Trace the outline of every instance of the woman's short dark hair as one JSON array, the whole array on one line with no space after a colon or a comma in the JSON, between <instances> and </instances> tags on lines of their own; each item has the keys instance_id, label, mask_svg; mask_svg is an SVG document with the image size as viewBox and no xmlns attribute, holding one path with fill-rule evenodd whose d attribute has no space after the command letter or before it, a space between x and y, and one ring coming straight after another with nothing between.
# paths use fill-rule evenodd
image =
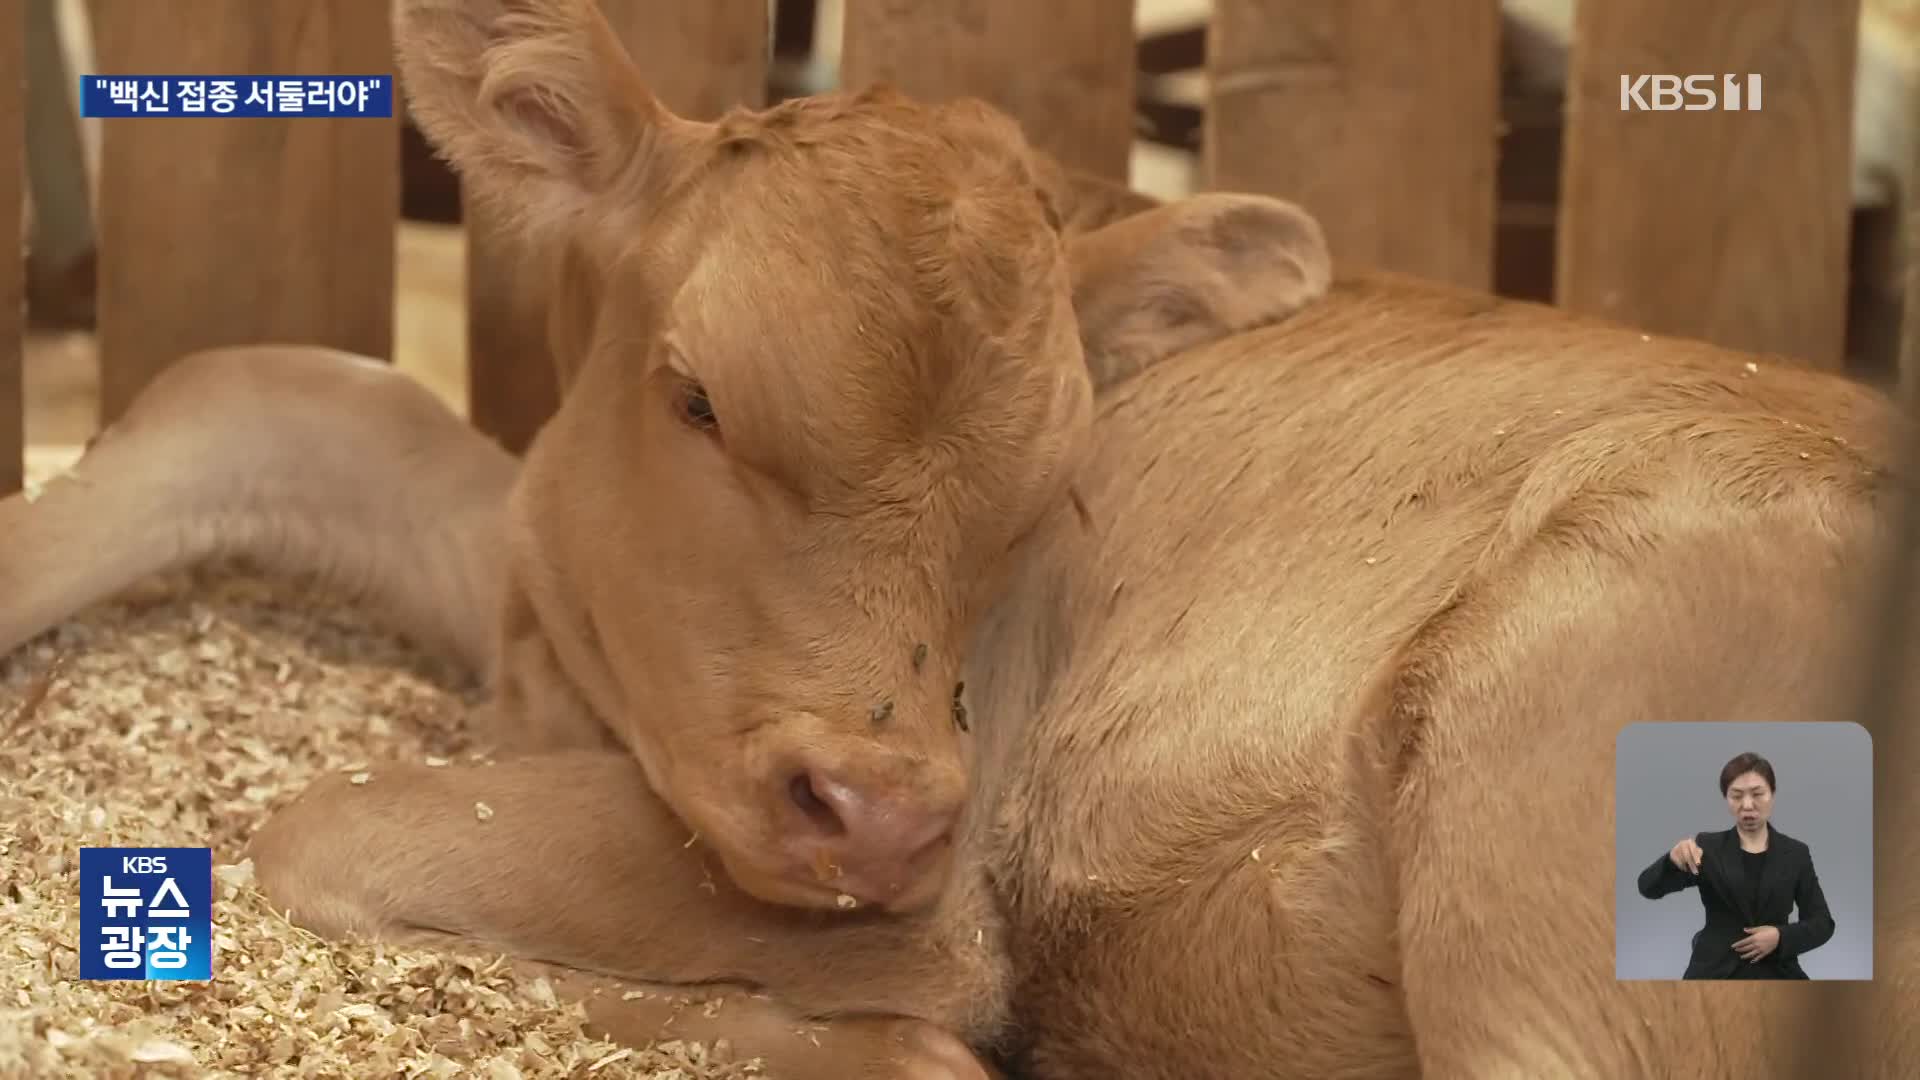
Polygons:
<instances>
[{"instance_id":1,"label":"woman's short dark hair","mask_svg":"<svg viewBox=\"0 0 1920 1080\"><path fill-rule=\"evenodd\" d=\"M1736 756L1726 763L1720 774L1720 789L1724 798L1732 783L1740 776L1749 772L1757 773L1765 780L1770 791L1777 790L1773 767L1768 760L1755 753L1745 752Z\"/></svg>"}]
</instances>

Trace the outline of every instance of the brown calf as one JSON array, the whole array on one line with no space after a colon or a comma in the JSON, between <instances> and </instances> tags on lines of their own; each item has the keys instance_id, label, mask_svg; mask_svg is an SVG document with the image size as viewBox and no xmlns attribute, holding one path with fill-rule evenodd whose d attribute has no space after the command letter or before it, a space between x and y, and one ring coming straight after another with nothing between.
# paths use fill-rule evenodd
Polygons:
<instances>
[{"instance_id":1,"label":"brown calf","mask_svg":"<svg viewBox=\"0 0 1920 1080\"><path fill-rule=\"evenodd\" d=\"M757 986L710 1018L602 997L598 1017L627 1036L726 1034L788 1076L977 1076L989 1050L1035 1077L1755 1076L1804 1039L1809 986L1639 986L1612 981L1611 754L1619 727L1636 720L1828 718L1848 682L1860 591L1879 542L1895 416L1877 395L1800 369L1412 283L1356 278L1320 297L1324 256L1310 220L1272 200L1209 196L1080 232L1071 192L1004 119L975 104L930 108L881 93L820 99L702 126L670 116L648 95L587 2L402 0L398 37L418 117L478 190L566 249L574 306L554 335L569 394L519 469L398 377L315 350L207 353L178 365L39 503L0 503L1 649L147 568L238 549L357 585L490 678L503 757L491 767L383 767L369 785L324 781L268 824L253 846L265 887L305 926L413 941L470 941L618 979ZM1880 1022L1829 1055L1885 1077L1920 1057L1920 1037L1894 1019L1915 1006L1916 934L1904 920L1877 928L1879 985L1858 994ZM1915 886L1916 840L1900 836L1879 858L1883 884Z\"/></svg>"}]
</instances>

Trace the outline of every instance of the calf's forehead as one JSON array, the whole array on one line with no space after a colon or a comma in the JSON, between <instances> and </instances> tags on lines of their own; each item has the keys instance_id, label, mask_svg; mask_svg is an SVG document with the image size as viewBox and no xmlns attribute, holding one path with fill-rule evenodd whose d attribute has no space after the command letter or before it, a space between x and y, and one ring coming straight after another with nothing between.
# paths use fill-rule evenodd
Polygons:
<instances>
[{"instance_id":1,"label":"calf's forehead","mask_svg":"<svg viewBox=\"0 0 1920 1080\"><path fill-rule=\"evenodd\" d=\"M882 267L851 263L839 253L762 243L749 231L732 231L703 250L671 302L671 332L693 374L704 382L734 456L782 480L817 506L864 500L859 492L888 501L915 498L916 473L969 426L1022 405L1015 388L968 375L973 368L1006 369L1013 364L1001 344L965 330L964 317L942 309L910 277L889 280ZM988 424L1010 435L1021 425Z\"/></svg>"},{"instance_id":2,"label":"calf's forehead","mask_svg":"<svg viewBox=\"0 0 1920 1080\"><path fill-rule=\"evenodd\" d=\"M831 251L802 252L746 230L729 230L704 248L670 305L672 334L694 374L704 382L721 417L722 428L736 452L769 465L803 468L832 460L837 446L860 442L859 433L899 415L912 390L901 359L890 355L911 333L898 307L892 312L862 291L872 287Z\"/></svg>"},{"instance_id":3,"label":"calf's forehead","mask_svg":"<svg viewBox=\"0 0 1920 1080\"><path fill-rule=\"evenodd\" d=\"M785 430L783 453L811 457L852 449L871 457L876 443L913 443L936 437L959 421L1032 406L1019 386L1047 365L1062 336L1049 324L1068 312L1063 251L1033 188L994 182L1005 173L918 181L871 192L834 182L834 149L786 147L725 164L709 173L671 243L687 255L679 280L668 284L669 328L724 416L749 439ZM825 177L809 175L808 158L826 158Z\"/></svg>"},{"instance_id":4,"label":"calf's forehead","mask_svg":"<svg viewBox=\"0 0 1920 1080\"><path fill-rule=\"evenodd\" d=\"M790 193L734 198L732 192L716 192L719 205L699 217L692 261L670 304L674 325L685 334L712 340L779 342L787 352L813 347L844 349L850 339L902 338L924 329L916 324L932 316L916 286L913 263L885 228L875 222L870 208L849 206L846 202Z\"/></svg>"}]
</instances>

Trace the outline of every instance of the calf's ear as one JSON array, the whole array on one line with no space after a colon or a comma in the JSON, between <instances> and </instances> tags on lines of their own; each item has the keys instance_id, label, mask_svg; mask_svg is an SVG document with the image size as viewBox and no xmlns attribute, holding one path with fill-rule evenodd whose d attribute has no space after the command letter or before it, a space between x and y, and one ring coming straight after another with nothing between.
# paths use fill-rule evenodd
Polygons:
<instances>
[{"instance_id":1,"label":"calf's ear","mask_svg":"<svg viewBox=\"0 0 1920 1080\"><path fill-rule=\"evenodd\" d=\"M393 18L398 62L410 113L426 137L460 174L464 185L510 223L539 238L586 217L598 222L642 207L661 193L676 161L704 126L674 116L652 95L593 0L396 0Z\"/></svg>"},{"instance_id":2,"label":"calf's ear","mask_svg":"<svg viewBox=\"0 0 1920 1080\"><path fill-rule=\"evenodd\" d=\"M1103 389L1175 353L1284 318L1324 295L1331 281L1331 261L1323 231L1315 218L1297 205L1272 197L1233 193L1204 193L1139 211L1069 239L1075 309L1088 366L1096 389Z\"/></svg>"},{"instance_id":3,"label":"calf's ear","mask_svg":"<svg viewBox=\"0 0 1920 1080\"><path fill-rule=\"evenodd\" d=\"M1082 171L1066 167L1050 155L1036 148L1030 148L1035 175L1056 208L1064 234L1074 236L1098 229L1128 217L1163 205L1161 200L1116 182Z\"/></svg>"}]
</instances>

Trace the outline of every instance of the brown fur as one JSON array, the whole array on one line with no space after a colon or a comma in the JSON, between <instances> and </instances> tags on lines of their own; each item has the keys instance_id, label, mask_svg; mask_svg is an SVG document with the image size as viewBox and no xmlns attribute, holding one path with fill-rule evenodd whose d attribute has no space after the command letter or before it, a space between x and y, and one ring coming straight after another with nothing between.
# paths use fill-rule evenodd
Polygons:
<instances>
[{"instance_id":1,"label":"brown fur","mask_svg":"<svg viewBox=\"0 0 1920 1080\"><path fill-rule=\"evenodd\" d=\"M968 1044L1037 1077L1755 1076L1821 1032L1803 1023L1814 985L1632 985L1612 981L1612 746L1636 719L1820 719L1843 699L1898 423L1884 399L1836 377L1393 278L1325 282L1324 248L1309 218L1277 201L1216 195L1144 210L1066 178L981 105L920 106L886 93L834 97L699 126L667 116L646 94L585 0L406 0L398 31L418 117L477 187L572 258L588 299L555 318L571 390L516 476L450 416L413 414L414 388L307 349L186 360L40 504L1 503L4 649L141 570L235 547L330 572L387 599L488 677L508 757L476 768L379 767L371 783L320 782L254 840L263 885L306 926L414 941L477 941L563 967L583 994L595 978L757 987L707 1018L647 1000L592 999L596 1020L627 1038L726 1035L792 1077L981 1076ZM785 858L796 838L855 860L863 850L791 817L767 766L794 756L845 773L910 819L960 809L952 850L890 902L845 911ZM1857 1000L1886 1019L1847 1046L1863 1075L1891 1077L1916 1058L1915 925L1904 917L1876 928L1878 983ZM191 409L222 407L241 361L297 390L245 399L257 415L312 419L203 437ZM719 435L673 420L690 376L711 392ZM114 533L165 538L75 558ZM322 511L365 522L357 535L323 531ZM477 649L470 626L491 610L498 639Z\"/></svg>"}]
</instances>

